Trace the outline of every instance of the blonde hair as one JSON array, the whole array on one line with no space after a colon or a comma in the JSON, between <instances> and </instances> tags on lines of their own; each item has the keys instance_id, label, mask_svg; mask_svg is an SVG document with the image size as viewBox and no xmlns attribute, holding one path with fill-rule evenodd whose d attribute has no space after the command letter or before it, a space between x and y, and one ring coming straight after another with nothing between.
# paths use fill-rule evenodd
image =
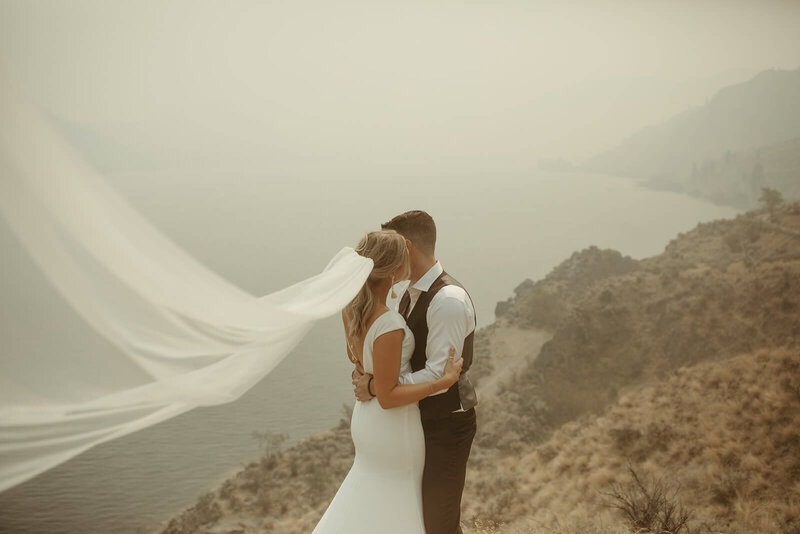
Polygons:
<instances>
[{"instance_id":1,"label":"blonde hair","mask_svg":"<svg viewBox=\"0 0 800 534\"><path fill-rule=\"evenodd\" d=\"M378 282L389 277L399 269L405 267L402 280L408 277L410 268L407 248L405 238L393 230L382 230L370 232L363 236L355 249L358 254L373 259L373 268L368 278L356 296L344 309L344 317L347 328L347 334L350 339L358 339L366 332L366 324L375 309L377 302L372 288Z\"/></svg>"}]
</instances>

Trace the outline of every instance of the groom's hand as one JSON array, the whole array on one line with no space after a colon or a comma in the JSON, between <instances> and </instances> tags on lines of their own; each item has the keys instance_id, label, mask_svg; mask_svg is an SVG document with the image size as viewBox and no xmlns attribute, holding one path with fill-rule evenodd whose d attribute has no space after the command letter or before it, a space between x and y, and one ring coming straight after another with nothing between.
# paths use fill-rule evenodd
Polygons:
<instances>
[{"instance_id":1,"label":"groom's hand","mask_svg":"<svg viewBox=\"0 0 800 534\"><path fill-rule=\"evenodd\" d=\"M360 362L356 362L355 367L351 375L353 385L355 385L357 379L364 375L364 371L362 366Z\"/></svg>"},{"instance_id":2,"label":"groom's hand","mask_svg":"<svg viewBox=\"0 0 800 534\"><path fill-rule=\"evenodd\" d=\"M358 377L354 377L352 381L354 387L354 391L356 399L360 401L368 401L374 398L370 394L368 390L368 384L371 377L372 379L372 375L368 374L362 374Z\"/></svg>"}]
</instances>

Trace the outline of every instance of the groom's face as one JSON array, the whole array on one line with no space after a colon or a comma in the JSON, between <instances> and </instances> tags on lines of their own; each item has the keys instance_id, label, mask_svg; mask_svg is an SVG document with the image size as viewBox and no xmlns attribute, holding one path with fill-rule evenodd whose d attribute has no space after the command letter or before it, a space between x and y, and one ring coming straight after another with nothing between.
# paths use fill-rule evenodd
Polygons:
<instances>
[{"instance_id":1,"label":"groom's face","mask_svg":"<svg viewBox=\"0 0 800 534\"><path fill-rule=\"evenodd\" d=\"M417 272L418 266L425 263L425 256L411 239L406 238L406 245L408 250L411 275L412 280L420 277L423 273Z\"/></svg>"},{"instance_id":2,"label":"groom's face","mask_svg":"<svg viewBox=\"0 0 800 534\"><path fill-rule=\"evenodd\" d=\"M406 245L411 263L413 264L419 252L418 248L414 244L409 238L405 238Z\"/></svg>"}]
</instances>

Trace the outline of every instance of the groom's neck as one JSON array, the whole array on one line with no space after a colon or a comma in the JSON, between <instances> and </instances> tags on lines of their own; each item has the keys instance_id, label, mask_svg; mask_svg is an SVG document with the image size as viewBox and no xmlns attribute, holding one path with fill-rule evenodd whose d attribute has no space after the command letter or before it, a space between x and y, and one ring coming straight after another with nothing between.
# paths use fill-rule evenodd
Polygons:
<instances>
[{"instance_id":1,"label":"groom's neck","mask_svg":"<svg viewBox=\"0 0 800 534\"><path fill-rule=\"evenodd\" d=\"M432 256L423 256L421 255L412 262L412 272L410 278L410 284L412 285L415 283L436 264L437 260Z\"/></svg>"}]
</instances>

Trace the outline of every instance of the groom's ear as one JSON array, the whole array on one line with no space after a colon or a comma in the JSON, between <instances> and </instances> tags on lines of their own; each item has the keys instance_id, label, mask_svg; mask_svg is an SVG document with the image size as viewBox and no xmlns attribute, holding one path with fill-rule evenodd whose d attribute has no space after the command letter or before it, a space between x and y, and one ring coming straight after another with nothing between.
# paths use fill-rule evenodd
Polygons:
<instances>
[{"instance_id":1,"label":"groom's ear","mask_svg":"<svg viewBox=\"0 0 800 534\"><path fill-rule=\"evenodd\" d=\"M411 252L413 245L412 241L410 239L406 238L405 239L406 245L409 252Z\"/></svg>"}]
</instances>

